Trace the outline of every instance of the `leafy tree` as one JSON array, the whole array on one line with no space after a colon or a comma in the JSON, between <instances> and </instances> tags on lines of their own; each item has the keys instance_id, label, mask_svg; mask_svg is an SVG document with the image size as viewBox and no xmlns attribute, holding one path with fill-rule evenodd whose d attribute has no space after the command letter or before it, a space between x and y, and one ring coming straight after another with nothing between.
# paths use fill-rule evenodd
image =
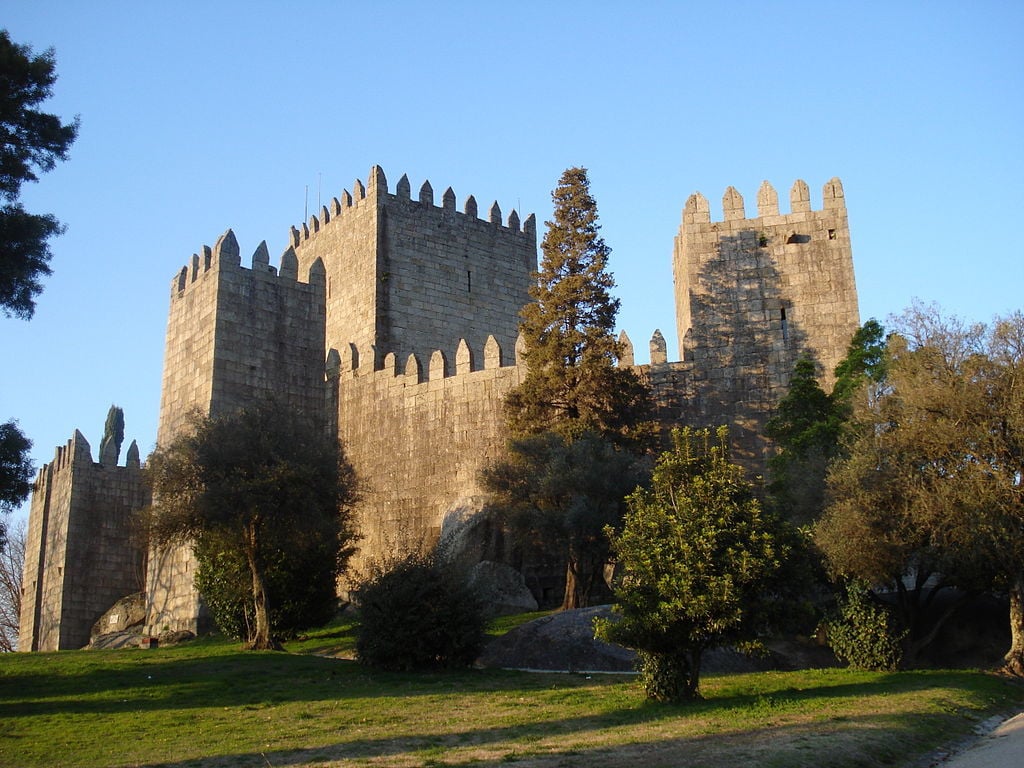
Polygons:
<instances>
[{"instance_id":1,"label":"leafy tree","mask_svg":"<svg viewBox=\"0 0 1024 768\"><path fill-rule=\"evenodd\" d=\"M31 490L32 478L34 470L29 454L32 444L23 434L14 419L0 425L0 511L9 512L26 498Z\"/></svg>"},{"instance_id":2,"label":"leafy tree","mask_svg":"<svg viewBox=\"0 0 1024 768\"><path fill-rule=\"evenodd\" d=\"M266 555L266 591L274 597L268 608L268 620L275 637L284 638L292 637L301 630L326 624L337 614L337 592L338 558L337 542L329 535L298 541L282 540L275 551ZM206 534L195 543L195 553L197 558L196 585L219 630L227 636L245 640L252 636L256 626L255 608L250 570L244 553L238 549L232 537Z\"/></svg>"},{"instance_id":3,"label":"leafy tree","mask_svg":"<svg viewBox=\"0 0 1024 768\"><path fill-rule=\"evenodd\" d=\"M885 388L873 398L863 398L853 404L852 430L847 455L835 463L827 479L832 500L814 535L836 577L863 580L873 589L892 592L909 633L904 644L905 663L911 663L953 614L955 602L930 625L924 621L937 593L948 587L959 587L966 595L993 586L1010 591L1012 628L1016 627L1006 666L1017 674L1024 674L1024 492L1020 483L1024 467L1024 401L1021 366L1024 361L1024 317L1019 312L997 321L992 328L943 316L937 308L915 305L897 319L896 332L887 343Z\"/></svg>"},{"instance_id":4,"label":"leafy tree","mask_svg":"<svg viewBox=\"0 0 1024 768\"><path fill-rule=\"evenodd\" d=\"M672 431L673 450L662 454L655 466L652 487L635 491L627 500L629 508L622 533L608 532L622 572L616 590L616 611L622 618L598 623L598 636L639 650L642 675L648 698L663 701L698 699L702 653L710 648L754 637L770 605L772 589L788 550L782 524L763 510L741 468L729 461L727 429L716 431L681 429Z\"/></svg>"},{"instance_id":5,"label":"leafy tree","mask_svg":"<svg viewBox=\"0 0 1024 768\"><path fill-rule=\"evenodd\" d=\"M836 382L830 395L822 389L817 378L816 365L810 357L801 357L795 365L787 395L779 402L775 413L766 425L765 434L775 441L779 451L767 461L770 479L768 490L776 509L797 525L807 525L821 517L825 504L825 479L828 466L842 451L842 436L852 413L853 402L868 384L877 385L884 379L884 328L871 318L854 334L845 357L835 369Z\"/></svg>"},{"instance_id":6,"label":"leafy tree","mask_svg":"<svg viewBox=\"0 0 1024 768\"><path fill-rule=\"evenodd\" d=\"M486 618L484 602L471 587L464 572L434 554L411 554L372 565L370 574L357 588L355 595L360 618L357 640L357 656L362 663L379 668L395 670L411 670L435 667L463 667L471 665L479 655L485 639Z\"/></svg>"},{"instance_id":7,"label":"leafy tree","mask_svg":"<svg viewBox=\"0 0 1024 768\"><path fill-rule=\"evenodd\" d=\"M158 448L146 463L155 501L148 518L154 542L192 541L200 553L235 552L242 556L247 567L253 623L248 640L252 649L276 648L271 621L275 605L283 605L295 596L276 591L275 571L299 553L329 552L330 558L312 557L310 564L325 570L303 574L310 583L333 582L350 555L355 538L351 525L349 508L356 496L355 477L336 440L301 414L270 400L225 415L196 420L193 430ZM220 562L212 555L206 560L212 572Z\"/></svg>"},{"instance_id":8,"label":"leafy tree","mask_svg":"<svg viewBox=\"0 0 1024 768\"><path fill-rule=\"evenodd\" d=\"M524 340L527 371L521 384L508 394L505 403L507 420L515 437L551 430L573 435L589 431L625 444L635 440L652 413L650 394L631 369L616 366L621 350L613 334L619 301L609 295L615 281L606 268L610 250L599 233L597 205L590 193L586 168L566 169L553 193L554 213L542 242L541 269L530 291L533 301L522 310L520 329Z\"/></svg>"},{"instance_id":9,"label":"leafy tree","mask_svg":"<svg viewBox=\"0 0 1024 768\"><path fill-rule=\"evenodd\" d=\"M889 606L880 604L862 582L854 580L847 585L845 594L839 602L839 616L826 623L829 644L839 660L856 669L879 671L895 671L901 664L903 653L901 642L906 634L906 629L900 627Z\"/></svg>"},{"instance_id":10,"label":"leafy tree","mask_svg":"<svg viewBox=\"0 0 1024 768\"><path fill-rule=\"evenodd\" d=\"M563 610L587 606L592 592L610 557L609 544L604 531L606 527L619 528L625 509L625 497L647 478L645 461L590 432L571 439L556 432L549 431L512 440L508 457L485 468L481 477L483 485L492 495L491 510L524 539L541 542L547 550L562 549L566 560L566 585L562 605Z\"/></svg>"},{"instance_id":11,"label":"leafy tree","mask_svg":"<svg viewBox=\"0 0 1024 768\"><path fill-rule=\"evenodd\" d=\"M79 124L78 119L64 125L57 116L40 111L36 108L51 96L56 77L54 51L50 49L34 56L30 47L12 42L6 30L0 30L0 131L0 198L5 202L0 209L0 306L6 316L30 319L35 309L34 297L41 291L40 278L51 273L48 239L63 232L63 227L52 214L29 214L18 201L22 183L38 181L38 174L52 170L58 160L66 160L68 151L77 135Z\"/></svg>"},{"instance_id":12,"label":"leafy tree","mask_svg":"<svg viewBox=\"0 0 1024 768\"><path fill-rule=\"evenodd\" d=\"M34 471L30 455L31 443L20 430L15 420L0 424L0 514L6 515L27 498L31 490ZM0 516L0 546L3 545L6 535L6 521Z\"/></svg>"}]
</instances>

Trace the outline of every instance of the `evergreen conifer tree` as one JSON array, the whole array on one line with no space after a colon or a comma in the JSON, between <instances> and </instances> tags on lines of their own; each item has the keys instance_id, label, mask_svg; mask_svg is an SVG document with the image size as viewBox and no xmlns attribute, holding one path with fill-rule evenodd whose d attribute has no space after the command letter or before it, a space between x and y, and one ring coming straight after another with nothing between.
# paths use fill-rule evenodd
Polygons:
<instances>
[{"instance_id":1,"label":"evergreen conifer tree","mask_svg":"<svg viewBox=\"0 0 1024 768\"><path fill-rule=\"evenodd\" d=\"M40 111L37 107L49 98L57 78L54 52L52 48L37 56L29 46L14 43L6 30L0 30L0 169L0 310L5 316L31 319L35 309L35 297L42 289L40 279L51 273L49 239L63 232L63 225L51 214L33 214L26 211L19 201L21 185L38 180L38 174L53 170L57 161L65 160L78 132L78 120L63 124L57 116Z\"/></svg>"},{"instance_id":2,"label":"evergreen conifer tree","mask_svg":"<svg viewBox=\"0 0 1024 768\"><path fill-rule=\"evenodd\" d=\"M566 563L566 586L562 608L586 607L595 578L609 554L602 528L607 524L617 527L624 511L623 498L634 486L610 487L605 473L615 473L619 482L636 474L625 470L636 462L624 449L639 449L653 408L649 392L631 369L617 366L621 348L613 333L619 302L609 294L615 282L607 267L610 250L600 235L596 202L590 192L586 168L566 169L553 193L554 212L542 242L541 268L530 291L533 301L522 310L520 328L525 343L527 371L521 384L507 395L504 407L511 438L508 455L483 471L482 482L492 495L492 511L508 520L522 541L544 541L546 547L562 547Z\"/></svg>"},{"instance_id":3,"label":"evergreen conifer tree","mask_svg":"<svg viewBox=\"0 0 1024 768\"><path fill-rule=\"evenodd\" d=\"M506 414L512 434L520 437L551 430L570 436L590 431L619 443L634 441L639 427L649 418L651 407L650 395L631 369L616 367L621 348L613 334L619 302L609 294L615 282L607 267L610 250L599 233L597 205L590 192L587 170L576 166L564 171L553 194L554 212L541 245L543 255L537 280L529 292L534 300L523 309L520 327L526 347L527 372L523 382L506 397Z\"/></svg>"},{"instance_id":4,"label":"evergreen conifer tree","mask_svg":"<svg viewBox=\"0 0 1024 768\"><path fill-rule=\"evenodd\" d=\"M123 409L115 405L111 405L106 418L103 435L100 445L100 455L103 456L107 449L108 444L114 445L114 455L115 463L119 456L124 437L124 418Z\"/></svg>"}]
</instances>

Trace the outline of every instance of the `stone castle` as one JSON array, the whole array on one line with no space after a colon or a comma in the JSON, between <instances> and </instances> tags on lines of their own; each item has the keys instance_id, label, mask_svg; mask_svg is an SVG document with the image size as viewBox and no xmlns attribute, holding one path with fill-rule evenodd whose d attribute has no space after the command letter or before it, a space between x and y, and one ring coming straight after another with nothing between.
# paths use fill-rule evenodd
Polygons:
<instances>
[{"instance_id":1,"label":"stone castle","mask_svg":"<svg viewBox=\"0 0 1024 768\"><path fill-rule=\"evenodd\" d=\"M315 415L338 434L365 487L357 512L363 559L402 547L428 546L470 522L484 504L477 473L504 446L503 397L522 377L518 320L537 262L537 220L491 206L484 219L471 195L457 211L455 193L448 187L438 206L428 181L414 198L404 175L390 192L384 172L378 167L291 234L276 269L263 242L245 267L232 231L193 257L172 280L157 443L170 440L194 410L219 415L268 392ZM708 201L698 193L687 199L673 257L680 359L671 363L660 331L650 341L650 363L634 367L654 392L663 424L731 425L740 459L757 468L768 450L760 429L786 387L794 363L802 353L816 358L825 384L859 323L848 223L841 183L834 178L824 186L822 210L812 211L807 184L798 180L791 189L789 214L780 214L776 191L765 181L757 195L757 217L747 218L742 197L730 186L723 199L724 221L712 221ZM21 625L23 650L51 650L84 646L95 620L121 596L145 588L148 632L203 629L204 611L193 585L195 562L188 547L145 552L132 539L131 512L148 503L134 446L122 468L109 450L94 464L86 438L78 432L39 473L31 503ZM559 585L529 584L539 599L561 593ZM634 365L632 345L623 333L623 365Z\"/></svg>"}]
</instances>

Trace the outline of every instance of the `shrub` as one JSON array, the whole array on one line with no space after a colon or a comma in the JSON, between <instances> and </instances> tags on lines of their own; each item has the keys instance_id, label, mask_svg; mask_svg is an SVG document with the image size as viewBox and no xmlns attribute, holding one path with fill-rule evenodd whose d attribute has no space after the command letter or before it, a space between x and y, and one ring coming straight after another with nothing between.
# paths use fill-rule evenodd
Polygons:
<instances>
[{"instance_id":1,"label":"shrub","mask_svg":"<svg viewBox=\"0 0 1024 768\"><path fill-rule=\"evenodd\" d=\"M414 554L372 566L370 576L356 588L355 597L361 615L356 647L358 659L365 664L382 669L403 670L443 667L462 667L471 665L478 656L484 642L486 621L483 602L469 585L463 572L435 555Z\"/></svg>"},{"instance_id":2,"label":"shrub","mask_svg":"<svg viewBox=\"0 0 1024 768\"><path fill-rule=\"evenodd\" d=\"M892 671L898 669L902 660L902 641L907 633L905 629L901 629L891 609L877 602L863 583L854 581L846 587L846 597L839 600L839 618L826 622L826 627L829 644L838 659L853 668L874 671Z\"/></svg>"}]
</instances>

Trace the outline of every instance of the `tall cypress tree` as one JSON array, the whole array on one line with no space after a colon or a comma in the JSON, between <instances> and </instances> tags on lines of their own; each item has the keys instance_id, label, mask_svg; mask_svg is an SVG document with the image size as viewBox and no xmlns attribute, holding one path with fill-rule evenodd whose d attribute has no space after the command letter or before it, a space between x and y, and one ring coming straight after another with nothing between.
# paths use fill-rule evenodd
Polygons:
<instances>
[{"instance_id":1,"label":"tall cypress tree","mask_svg":"<svg viewBox=\"0 0 1024 768\"><path fill-rule=\"evenodd\" d=\"M543 255L537 279L530 292L533 301L523 309L520 327L526 347L527 372L522 383L506 397L506 414L511 433L520 437L551 430L570 436L590 431L619 443L634 440L637 426L649 419L652 408L649 393L631 369L616 367L621 349L613 334L619 302L609 294L615 283L607 268L610 250L599 233L597 205L590 192L586 168L573 167L563 173L553 194L554 212L541 245Z\"/></svg>"},{"instance_id":2,"label":"tall cypress tree","mask_svg":"<svg viewBox=\"0 0 1024 768\"><path fill-rule=\"evenodd\" d=\"M512 437L508 456L483 471L482 483L493 494L492 509L505 511L523 541L544 541L547 548L561 547L566 563L566 586L562 608L584 607L609 554L604 525L618 526L625 510L623 496L636 485L637 463L623 448L638 448L653 409L649 392L631 369L616 366L621 348L613 334L619 302L609 295L615 281L606 268L610 250L599 234L597 206L590 192L586 169L572 167L564 172L553 194L554 212L543 240L541 269L531 290L533 301L524 308L520 328L525 342L527 371L521 384L505 397L506 418Z\"/></svg>"},{"instance_id":3,"label":"tall cypress tree","mask_svg":"<svg viewBox=\"0 0 1024 768\"><path fill-rule=\"evenodd\" d=\"M103 435L100 445L100 453L101 457L106 451L106 446L111 443L114 445L114 456L115 464L119 456L124 437L124 418L123 409L115 405L111 405L106 418Z\"/></svg>"}]
</instances>

